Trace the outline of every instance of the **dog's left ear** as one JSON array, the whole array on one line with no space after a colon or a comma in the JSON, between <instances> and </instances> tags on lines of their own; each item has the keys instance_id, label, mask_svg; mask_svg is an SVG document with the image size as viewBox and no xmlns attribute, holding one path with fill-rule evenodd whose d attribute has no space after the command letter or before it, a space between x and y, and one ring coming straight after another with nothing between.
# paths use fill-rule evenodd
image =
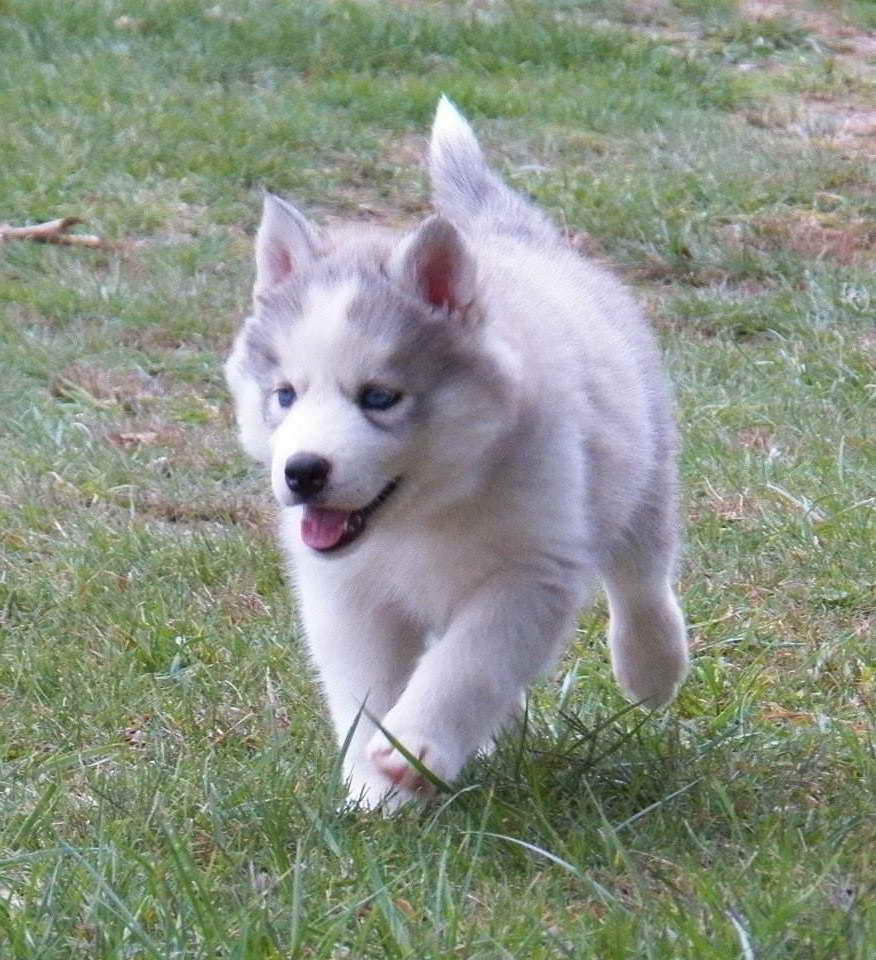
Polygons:
<instances>
[{"instance_id":1,"label":"dog's left ear","mask_svg":"<svg viewBox=\"0 0 876 960\"><path fill-rule=\"evenodd\" d=\"M476 265L457 229L447 220L439 216L432 216L424 222L397 255L396 274L401 285L432 306L462 317L471 322L475 313L476 289Z\"/></svg>"},{"instance_id":2,"label":"dog's left ear","mask_svg":"<svg viewBox=\"0 0 876 960\"><path fill-rule=\"evenodd\" d=\"M308 268L319 254L320 242L318 231L296 208L276 195L266 193L264 201L262 218L258 229L255 246L256 274L254 293L256 299L277 285Z\"/></svg>"}]
</instances>

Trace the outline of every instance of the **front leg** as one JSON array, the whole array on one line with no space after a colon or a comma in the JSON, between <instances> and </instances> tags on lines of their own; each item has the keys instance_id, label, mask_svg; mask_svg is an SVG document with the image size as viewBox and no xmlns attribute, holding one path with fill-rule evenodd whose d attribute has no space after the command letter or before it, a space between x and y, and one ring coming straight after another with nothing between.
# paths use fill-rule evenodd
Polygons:
<instances>
[{"instance_id":1,"label":"front leg","mask_svg":"<svg viewBox=\"0 0 876 960\"><path fill-rule=\"evenodd\" d=\"M372 806L379 800L380 783L374 782L373 773L364 761L364 747L376 729L369 716L381 720L400 696L423 649L422 633L392 605L363 610L344 603L336 592L329 605L324 596L302 589L300 598L306 636L312 660L317 669L339 746L347 745L343 765L351 799Z\"/></svg>"},{"instance_id":2,"label":"front leg","mask_svg":"<svg viewBox=\"0 0 876 960\"><path fill-rule=\"evenodd\" d=\"M507 722L519 706L521 693L551 664L566 637L572 630L580 596L557 584L535 584L518 579L499 578L481 587L456 614L444 636L424 654L399 700L382 721L385 729L445 783L454 780L469 757ZM371 739L366 749L370 780L382 785L385 806L391 810L412 798L431 794L433 787L379 730Z\"/></svg>"}]
</instances>

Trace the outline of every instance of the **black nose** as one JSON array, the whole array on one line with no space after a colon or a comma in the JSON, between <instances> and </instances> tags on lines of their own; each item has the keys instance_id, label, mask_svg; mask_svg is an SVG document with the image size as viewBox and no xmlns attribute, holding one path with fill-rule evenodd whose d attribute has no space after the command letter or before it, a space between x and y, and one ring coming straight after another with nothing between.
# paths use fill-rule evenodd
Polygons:
<instances>
[{"instance_id":1,"label":"black nose","mask_svg":"<svg viewBox=\"0 0 876 960\"><path fill-rule=\"evenodd\" d=\"M330 462L323 457L310 453L298 453L288 459L285 466L285 476L287 485L291 492L301 501L305 501L313 497L322 490L326 483L331 467Z\"/></svg>"}]
</instances>

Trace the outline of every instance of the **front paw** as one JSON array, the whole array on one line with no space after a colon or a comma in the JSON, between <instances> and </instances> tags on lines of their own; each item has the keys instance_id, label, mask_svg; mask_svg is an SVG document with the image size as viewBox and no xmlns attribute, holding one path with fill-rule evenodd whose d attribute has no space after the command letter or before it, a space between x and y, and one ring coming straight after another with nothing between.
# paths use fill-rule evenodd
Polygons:
<instances>
[{"instance_id":1,"label":"front paw","mask_svg":"<svg viewBox=\"0 0 876 960\"><path fill-rule=\"evenodd\" d=\"M391 814L410 801L417 798L417 794L398 787L390 781L371 763L364 760L350 772L347 783L348 800L358 811L379 811L385 814Z\"/></svg>"},{"instance_id":2,"label":"front paw","mask_svg":"<svg viewBox=\"0 0 876 960\"><path fill-rule=\"evenodd\" d=\"M380 809L384 812L393 812L412 800L429 800L437 793L438 785L411 761L379 730L372 738L365 750L364 756L351 774L349 785L349 798L365 809ZM457 756L458 752L421 735L401 733L394 738L404 746L405 750L439 781L446 782L457 775L464 759Z\"/></svg>"}]
</instances>

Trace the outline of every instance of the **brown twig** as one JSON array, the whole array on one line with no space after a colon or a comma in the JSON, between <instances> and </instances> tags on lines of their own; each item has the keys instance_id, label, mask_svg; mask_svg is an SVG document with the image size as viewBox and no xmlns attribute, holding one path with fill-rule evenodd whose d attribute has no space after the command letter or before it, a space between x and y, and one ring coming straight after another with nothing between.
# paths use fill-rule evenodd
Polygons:
<instances>
[{"instance_id":1,"label":"brown twig","mask_svg":"<svg viewBox=\"0 0 876 960\"><path fill-rule=\"evenodd\" d=\"M99 248L105 245L103 240L96 235L80 234L71 234L66 232L73 226L82 222L79 218L65 217L40 224L22 227L12 227L7 224L0 223L0 241L7 239L16 239Z\"/></svg>"}]
</instances>

